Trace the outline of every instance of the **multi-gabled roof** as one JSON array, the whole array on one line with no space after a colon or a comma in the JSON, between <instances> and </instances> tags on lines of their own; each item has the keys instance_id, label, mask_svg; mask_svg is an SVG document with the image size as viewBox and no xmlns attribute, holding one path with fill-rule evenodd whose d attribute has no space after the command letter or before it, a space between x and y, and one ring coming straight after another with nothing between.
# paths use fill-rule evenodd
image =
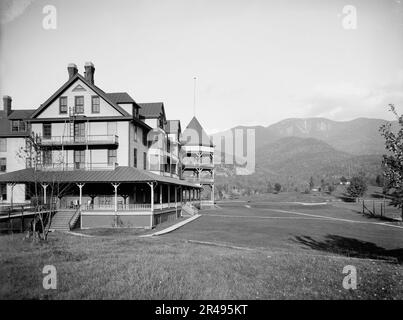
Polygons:
<instances>
[{"instance_id":1,"label":"multi-gabled roof","mask_svg":"<svg viewBox=\"0 0 403 320\"><path fill-rule=\"evenodd\" d=\"M209 136L208 136L199 122L196 117L193 117L192 119L184 131L182 135L182 144L185 146L203 146L212 147L214 146Z\"/></svg>"},{"instance_id":2,"label":"multi-gabled roof","mask_svg":"<svg viewBox=\"0 0 403 320\"><path fill-rule=\"evenodd\" d=\"M29 133L28 126L26 131L17 131L19 132L12 131L12 121L15 120L25 120L29 118L33 113L36 110L12 110L8 117L7 117L5 113L2 109L0 112L0 137L24 137L29 135Z\"/></svg>"},{"instance_id":3,"label":"multi-gabled roof","mask_svg":"<svg viewBox=\"0 0 403 320\"><path fill-rule=\"evenodd\" d=\"M153 103L138 103L141 108L139 112L141 117L146 118L157 118L161 115L165 116L165 113L164 106L163 102L157 102Z\"/></svg>"},{"instance_id":4,"label":"multi-gabled roof","mask_svg":"<svg viewBox=\"0 0 403 320\"><path fill-rule=\"evenodd\" d=\"M111 99L105 92L93 84L88 81L82 76L78 73L72 77L63 85L46 101L33 113L31 117L34 118L38 116L43 111L54 101L78 79L85 83L89 87L101 97L109 104L124 116L130 116L130 114L126 112L123 108L113 101Z\"/></svg>"},{"instance_id":5,"label":"multi-gabled roof","mask_svg":"<svg viewBox=\"0 0 403 320\"><path fill-rule=\"evenodd\" d=\"M106 93L110 100L117 104L122 103L128 103L137 104L133 98L126 92L116 92L114 93Z\"/></svg>"},{"instance_id":6,"label":"multi-gabled roof","mask_svg":"<svg viewBox=\"0 0 403 320\"><path fill-rule=\"evenodd\" d=\"M13 120L24 120L30 118L31 116L35 111L35 109L25 109L23 110L12 110L9 116L8 115L8 119Z\"/></svg>"}]
</instances>

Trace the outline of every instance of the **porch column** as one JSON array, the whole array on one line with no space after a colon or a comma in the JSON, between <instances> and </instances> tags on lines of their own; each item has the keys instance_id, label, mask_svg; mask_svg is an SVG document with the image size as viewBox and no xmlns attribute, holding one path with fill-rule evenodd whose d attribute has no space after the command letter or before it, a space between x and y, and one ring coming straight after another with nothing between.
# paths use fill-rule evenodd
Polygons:
<instances>
[{"instance_id":1,"label":"porch column","mask_svg":"<svg viewBox=\"0 0 403 320\"><path fill-rule=\"evenodd\" d=\"M150 228L153 228L153 222L154 206L154 186L155 188L154 182L148 182L146 183L150 186L151 198L151 206L150 223Z\"/></svg>"},{"instance_id":2,"label":"porch column","mask_svg":"<svg viewBox=\"0 0 403 320\"><path fill-rule=\"evenodd\" d=\"M11 183L10 185L11 189L11 193L10 200L11 208L13 208L13 198L14 188L16 184L17 183Z\"/></svg>"},{"instance_id":3,"label":"porch column","mask_svg":"<svg viewBox=\"0 0 403 320\"><path fill-rule=\"evenodd\" d=\"M163 187L162 189L162 184L160 184L160 208L162 211L162 202L163 204L162 195L162 191Z\"/></svg>"},{"instance_id":4,"label":"porch column","mask_svg":"<svg viewBox=\"0 0 403 320\"><path fill-rule=\"evenodd\" d=\"M168 208L170 205L170 197L171 195L170 190L170 186L168 183Z\"/></svg>"},{"instance_id":5,"label":"porch column","mask_svg":"<svg viewBox=\"0 0 403 320\"><path fill-rule=\"evenodd\" d=\"M118 186L121 184L117 183L112 183L113 188L114 186L115 200L114 206L115 216L115 227L117 227L117 192Z\"/></svg>"},{"instance_id":6,"label":"porch column","mask_svg":"<svg viewBox=\"0 0 403 320\"><path fill-rule=\"evenodd\" d=\"M44 204L48 203L47 202L46 197L46 190L48 186L48 184L46 183L45 183L41 184L41 185L43 189L44 199Z\"/></svg>"},{"instance_id":7,"label":"porch column","mask_svg":"<svg viewBox=\"0 0 403 320\"><path fill-rule=\"evenodd\" d=\"M175 186L174 190L175 188L175 201L176 215L177 213L177 186Z\"/></svg>"},{"instance_id":8,"label":"porch column","mask_svg":"<svg viewBox=\"0 0 403 320\"><path fill-rule=\"evenodd\" d=\"M151 182L146 183L150 186L151 194L151 210L153 213L154 207L154 184L155 183Z\"/></svg>"},{"instance_id":9,"label":"porch column","mask_svg":"<svg viewBox=\"0 0 403 320\"><path fill-rule=\"evenodd\" d=\"M82 203L82 189L85 184L83 183L79 183L75 184L79 187L79 206L81 209Z\"/></svg>"},{"instance_id":10,"label":"porch column","mask_svg":"<svg viewBox=\"0 0 403 320\"><path fill-rule=\"evenodd\" d=\"M213 203L214 206L214 201L215 197L214 199L215 195L214 194L215 190L214 183L211 188L212 188L212 192L211 199Z\"/></svg>"}]
</instances>

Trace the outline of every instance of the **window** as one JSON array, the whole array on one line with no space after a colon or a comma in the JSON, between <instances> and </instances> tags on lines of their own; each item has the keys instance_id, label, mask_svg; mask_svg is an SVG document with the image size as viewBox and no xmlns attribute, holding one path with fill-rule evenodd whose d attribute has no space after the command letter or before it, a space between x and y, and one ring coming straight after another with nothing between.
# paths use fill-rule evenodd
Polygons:
<instances>
[{"instance_id":1,"label":"window","mask_svg":"<svg viewBox=\"0 0 403 320\"><path fill-rule=\"evenodd\" d=\"M60 97L59 102L59 113L62 114L67 114L67 97Z\"/></svg>"},{"instance_id":2,"label":"window","mask_svg":"<svg viewBox=\"0 0 403 320\"><path fill-rule=\"evenodd\" d=\"M171 151L171 143L170 139L167 139L167 152L170 153Z\"/></svg>"},{"instance_id":3,"label":"window","mask_svg":"<svg viewBox=\"0 0 403 320\"><path fill-rule=\"evenodd\" d=\"M12 132L22 132L26 131L26 123L24 121L20 120L13 120L11 126L12 124Z\"/></svg>"},{"instance_id":4,"label":"window","mask_svg":"<svg viewBox=\"0 0 403 320\"><path fill-rule=\"evenodd\" d=\"M83 169L85 166L85 150L74 150L74 163L75 169Z\"/></svg>"},{"instance_id":5,"label":"window","mask_svg":"<svg viewBox=\"0 0 403 320\"><path fill-rule=\"evenodd\" d=\"M83 114L84 112L84 96L75 96L75 113L79 114Z\"/></svg>"},{"instance_id":6,"label":"window","mask_svg":"<svg viewBox=\"0 0 403 320\"><path fill-rule=\"evenodd\" d=\"M115 165L117 161L117 150L115 149L109 149L108 152L108 165Z\"/></svg>"},{"instance_id":7,"label":"window","mask_svg":"<svg viewBox=\"0 0 403 320\"><path fill-rule=\"evenodd\" d=\"M137 141L138 135L138 130L137 126L134 126L134 141L138 142Z\"/></svg>"},{"instance_id":8,"label":"window","mask_svg":"<svg viewBox=\"0 0 403 320\"><path fill-rule=\"evenodd\" d=\"M146 130L143 130L142 135L142 140L144 141L142 141L144 146L147 146L147 134Z\"/></svg>"},{"instance_id":9,"label":"window","mask_svg":"<svg viewBox=\"0 0 403 320\"><path fill-rule=\"evenodd\" d=\"M51 166L52 164L52 151L50 150L47 150L43 151L43 164L46 166Z\"/></svg>"},{"instance_id":10,"label":"window","mask_svg":"<svg viewBox=\"0 0 403 320\"><path fill-rule=\"evenodd\" d=\"M145 151L143 154L143 166L144 170L147 170L147 154Z\"/></svg>"},{"instance_id":11,"label":"window","mask_svg":"<svg viewBox=\"0 0 403 320\"><path fill-rule=\"evenodd\" d=\"M160 171L160 160L159 155L155 155L151 154L149 159L150 171Z\"/></svg>"},{"instance_id":12,"label":"window","mask_svg":"<svg viewBox=\"0 0 403 320\"><path fill-rule=\"evenodd\" d=\"M92 96L92 113L100 113L100 100L99 96Z\"/></svg>"},{"instance_id":13,"label":"window","mask_svg":"<svg viewBox=\"0 0 403 320\"><path fill-rule=\"evenodd\" d=\"M43 138L48 139L50 139L52 135L52 129L51 131L52 127L51 124L47 123L44 123L43 126Z\"/></svg>"},{"instance_id":14,"label":"window","mask_svg":"<svg viewBox=\"0 0 403 320\"><path fill-rule=\"evenodd\" d=\"M137 168L137 150L138 149L134 148L134 154L133 152L134 159L133 166Z\"/></svg>"},{"instance_id":15,"label":"window","mask_svg":"<svg viewBox=\"0 0 403 320\"><path fill-rule=\"evenodd\" d=\"M77 142L82 141L80 142L84 141L85 135L85 123L83 122L76 123L78 122L74 123L74 140Z\"/></svg>"},{"instance_id":16,"label":"window","mask_svg":"<svg viewBox=\"0 0 403 320\"><path fill-rule=\"evenodd\" d=\"M5 138L0 138L0 152L6 152L7 150L7 139Z\"/></svg>"},{"instance_id":17,"label":"window","mask_svg":"<svg viewBox=\"0 0 403 320\"><path fill-rule=\"evenodd\" d=\"M0 184L0 195L2 201L7 200L7 184Z\"/></svg>"},{"instance_id":18,"label":"window","mask_svg":"<svg viewBox=\"0 0 403 320\"><path fill-rule=\"evenodd\" d=\"M7 168L7 159L5 158L0 158L0 172L6 172Z\"/></svg>"}]
</instances>

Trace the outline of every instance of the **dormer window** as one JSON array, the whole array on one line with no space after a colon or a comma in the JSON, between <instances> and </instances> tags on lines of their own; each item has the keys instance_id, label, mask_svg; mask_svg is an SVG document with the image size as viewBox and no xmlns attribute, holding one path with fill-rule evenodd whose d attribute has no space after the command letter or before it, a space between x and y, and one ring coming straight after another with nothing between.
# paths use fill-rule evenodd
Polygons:
<instances>
[{"instance_id":1,"label":"dormer window","mask_svg":"<svg viewBox=\"0 0 403 320\"><path fill-rule=\"evenodd\" d=\"M21 120L13 120L11 124L11 128L12 132L25 132L26 130L26 125L25 121Z\"/></svg>"},{"instance_id":2,"label":"dormer window","mask_svg":"<svg viewBox=\"0 0 403 320\"><path fill-rule=\"evenodd\" d=\"M65 97L60 97L59 102L59 113L62 114L67 114L67 97L63 96Z\"/></svg>"}]
</instances>

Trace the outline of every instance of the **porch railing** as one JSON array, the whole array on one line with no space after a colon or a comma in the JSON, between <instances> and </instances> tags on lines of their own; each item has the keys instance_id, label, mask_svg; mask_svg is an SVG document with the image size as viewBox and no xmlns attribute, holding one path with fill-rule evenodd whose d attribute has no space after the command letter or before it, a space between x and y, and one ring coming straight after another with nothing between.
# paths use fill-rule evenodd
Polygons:
<instances>
[{"instance_id":1,"label":"porch railing","mask_svg":"<svg viewBox=\"0 0 403 320\"><path fill-rule=\"evenodd\" d=\"M169 208L174 208L176 207L176 203L174 202L170 202L172 203L158 203L154 204L154 210L159 210ZM177 202L178 206L180 205L180 202Z\"/></svg>"},{"instance_id":2,"label":"porch railing","mask_svg":"<svg viewBox=\"0 0 403 320\"><path fill-rule=\"evenodd\" d=\"M147 211L151 210L151 204L147 203L143 204L124 204L118 203L117 206L117 210L120 211ZM109 204L91 204L83 205L82 211L90 211L101 210L114 211L115 209L115 205L116 204L113 203Z\"/></svg>"}]
</instances>

